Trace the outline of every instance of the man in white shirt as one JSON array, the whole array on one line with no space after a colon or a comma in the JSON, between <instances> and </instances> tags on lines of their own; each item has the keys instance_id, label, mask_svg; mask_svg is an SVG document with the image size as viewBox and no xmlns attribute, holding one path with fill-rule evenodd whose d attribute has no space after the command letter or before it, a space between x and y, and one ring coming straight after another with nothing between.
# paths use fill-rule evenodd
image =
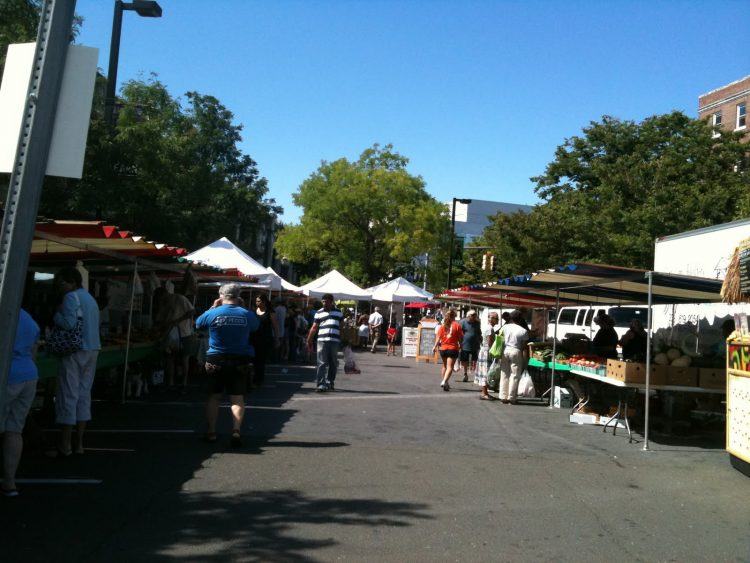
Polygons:
<instances>
[{"instance_id":1,"label":"man in white shirt","mask_svg":"<svg viewBox=\"0 0 750 563\"><path fill-rule=\"evenodd\" d=\"M383 317L380 313L380 308L376 306L373 313L369 316L368 322L370 329L370 334L372 339L371 352L375 354L380 335L383 322Z\"/></svg>"}]
</instances>

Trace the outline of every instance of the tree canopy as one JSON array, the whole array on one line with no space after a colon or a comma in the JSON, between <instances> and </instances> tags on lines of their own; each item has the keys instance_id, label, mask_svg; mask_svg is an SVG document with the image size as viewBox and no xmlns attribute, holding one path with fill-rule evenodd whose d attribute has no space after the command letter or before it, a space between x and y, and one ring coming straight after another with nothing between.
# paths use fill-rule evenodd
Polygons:
<instances>
[{"instance_id":1,"label":"tree canopy","mask_svg":"<svg viewBox=\"0 0 750 563\"><path fill-rule=\"evenodd\" d=\"M358 160L352 162L344 158L324 163L303 182L293 199L304 210L299 224L285 227L278 238L277 247L280 254L295 263L320 265L319 272L335 267L358 284L369 285L382 281L390 275L414 271L414 257L427 253L437 254L432 263L444 263L445 234L449 228L444 206L426 193L424 180L407 172L408 159L395 152L392 145L380 146L376 144L362 153Z\"/></svg>"},{"instance_id":2,"label":"tree canopy","mask_svg":"<svg viewBox=\"0 0 750 563\"><path fill-rule=\"evenodd\" d=\"M647 118L640 123L607 117L584 128L583 135L570 138L557 148L554 159L540 176L533 178L542 203L527 214L499 215L493 218L480 243L490 246L496 255L496 274L483 274L489 278L575 261L586 261L644 268L652 267L655 237L735 220L748 214L750 206L747 147L736 133L726 132L716 137L708 124L677 112Z\"/></svg>"}]
</instances>

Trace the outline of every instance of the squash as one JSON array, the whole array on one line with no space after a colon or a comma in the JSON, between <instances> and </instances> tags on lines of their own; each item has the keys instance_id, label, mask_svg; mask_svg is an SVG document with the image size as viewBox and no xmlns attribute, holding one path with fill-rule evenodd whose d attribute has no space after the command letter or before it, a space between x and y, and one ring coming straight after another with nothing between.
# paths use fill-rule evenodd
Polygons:
<instances>
[{"instance_id":1,"label":"squash","mask_svg":"<svg viewBox=\"0 0 750 563\"><path fill-rule=\"evenodd\" d=\"M654 363L658 365L669 365L669 359L666 353L658 353L654 358Z\"/></svg>"},{"instance_id":2,"label":"squash","mask_svg":"<svg viewBox=\"0 0 750 563\"><path fill-rule=\"evenodd\" d=\"M675 359L671 362L671 366L680 367L689 367L691 364L691 360L690 356L682 356L680 357Z\"/></svg>"},{"instance_id":3,"label":"squash","mask_svg":"<svg viewBox=\"0 0 750 563\"><path fill-rule=\"evenodd\" d=\"M667 351L667 356L670 362L674 361L682 356L682 354L680 350L676 348L672 348Z\"/></svg>"}]
</instances>

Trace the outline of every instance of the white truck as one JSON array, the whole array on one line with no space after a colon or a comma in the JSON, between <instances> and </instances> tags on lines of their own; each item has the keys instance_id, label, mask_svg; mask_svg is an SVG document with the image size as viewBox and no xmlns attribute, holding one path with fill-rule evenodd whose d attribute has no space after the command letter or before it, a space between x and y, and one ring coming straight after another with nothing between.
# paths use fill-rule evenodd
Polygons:
<instances>
[{"instance_id":1,"label":"white truck","mask_svg":"<svg viewBox=\"0 0 750 563\"><path fill-rule=\"evenodd\" d=\"M655 243L654 271L659 272L723 279L734 251L741 241L750 237L750 218L658 238ZM656 340L665 340L682 349L683 353L707 353L722 345L721 324L737 312L750 313L749 305L698 304L686 305L654 306L653 326Z\"/></svg>"}]
</instances>

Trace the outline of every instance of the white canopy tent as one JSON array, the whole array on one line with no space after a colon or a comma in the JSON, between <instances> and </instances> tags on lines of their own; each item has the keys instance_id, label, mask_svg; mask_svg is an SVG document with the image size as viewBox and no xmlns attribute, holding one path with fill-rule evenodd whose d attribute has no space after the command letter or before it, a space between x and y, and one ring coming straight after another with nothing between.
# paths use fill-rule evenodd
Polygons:
<instances>
[{"instance_id":1,"label":"white canopy tent","mask_svg":"<svg viewBox=\"0 0 750 563\"><path fill-rule=\"evenodd\" d=\"M284 280L271 269L267 269L244 252L227 238L223 237L198 250L187 255L186 259L190 261L224 269L238 269L242 274L259 279L257 283L247 284L248 287L257 287L277 291L282 289Z\"/></svg>"},{"instance_id":2,"label":"white canopy tent","mask_svg":"<svg viewBox=\"0 0 750 563\"><path fill-rule=\"evenodd\" d=\"M369 288L366 290L371 294L373 301L381 301L389 303L389 325L392 320L393 314L393 303L402 303L417 301L428 301L434 298L432 294L401 277L399 277ZM405 323L405 312L402 311L403 317Z\"/></svg>"},{"instance_id":3,"label":"white canopy tent","mask_svg":"<svg viewBox=\"0 0 750 563\"><path fill-rule=\"evenodd\" d=\"M366 290L358 286L334 269L323 276L304 285L300 288L304 294L310 297L314 297L319 298L328 293L332 294L336 300L363 300L370 301L372 298L370 293Z\"/></svg>"}]
</instances>

